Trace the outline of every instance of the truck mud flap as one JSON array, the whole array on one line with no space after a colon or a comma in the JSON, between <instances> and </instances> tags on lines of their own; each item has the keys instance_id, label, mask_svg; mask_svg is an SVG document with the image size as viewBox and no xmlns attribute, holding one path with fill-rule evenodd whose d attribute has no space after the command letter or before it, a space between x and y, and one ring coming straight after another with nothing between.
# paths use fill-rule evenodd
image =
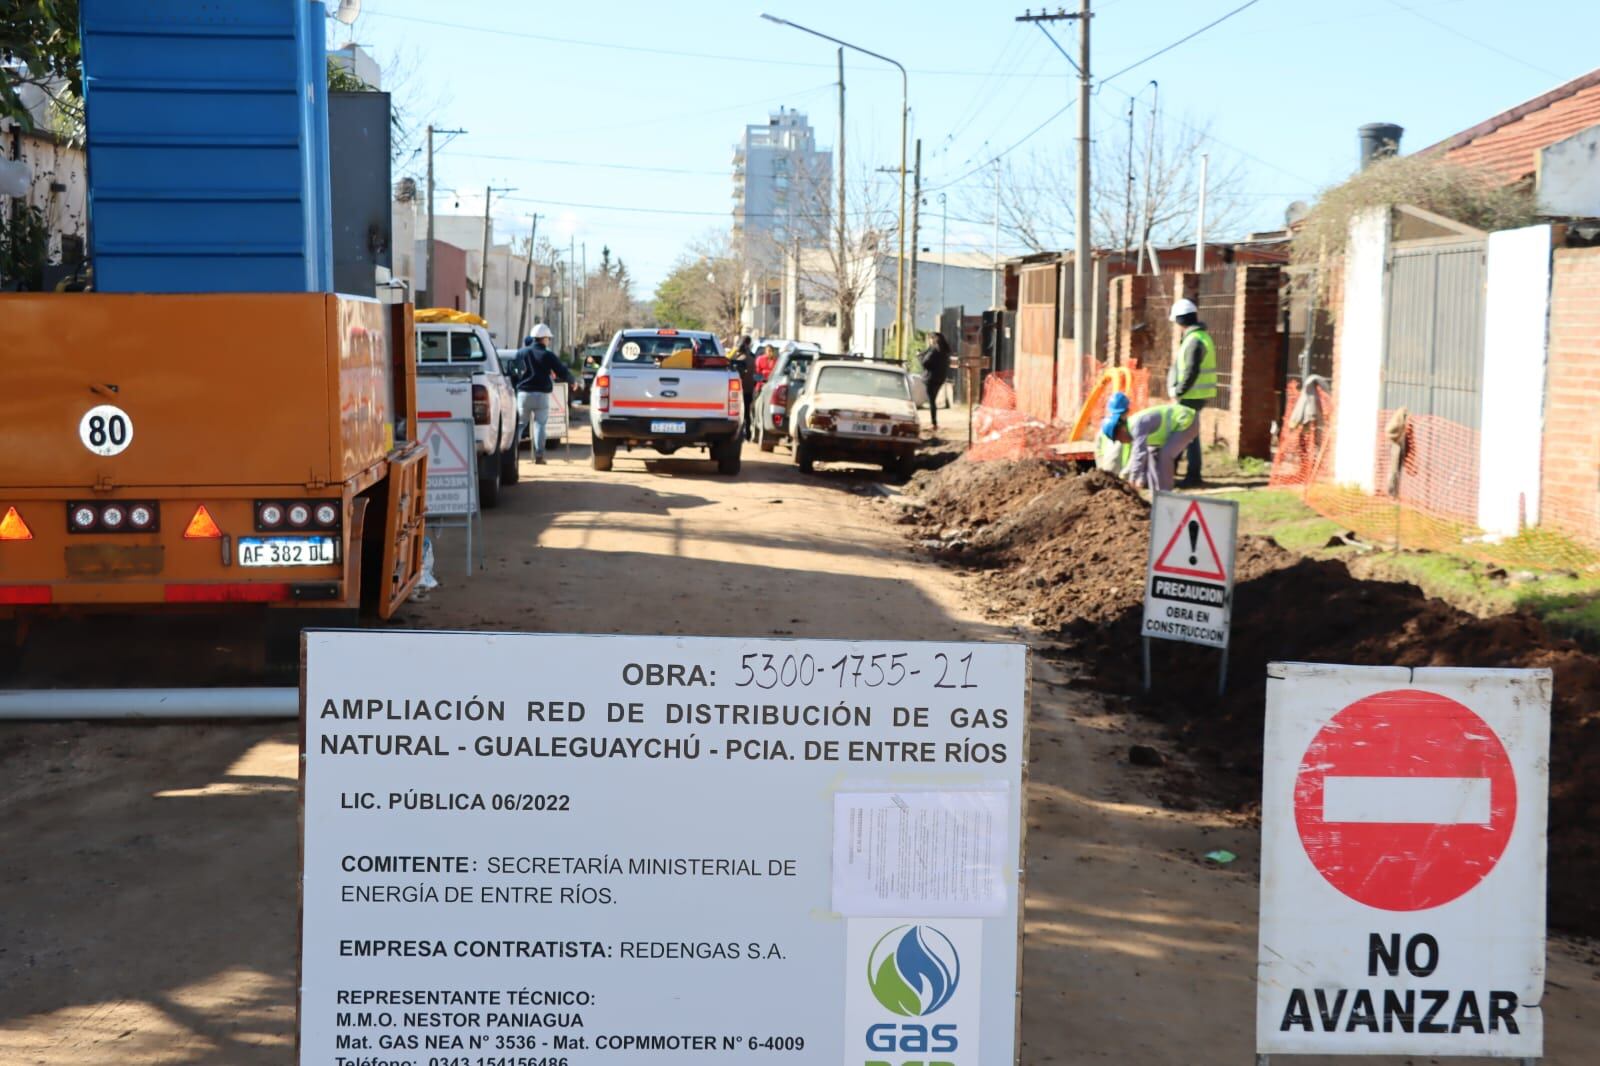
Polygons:
<instances>
[{"instance_id":1,"label":"truck mud flap","mask_svg":"<svg viewBox=\"0 0 1600 1066\"><path fill-rule=\"evenodd\" d=\"M381 619L391 618L412 592L421 574L425 531L426 449L413 443L392 453L390 457L382 571L388 583L377 599L378 613Z\"/></svg>"}]
</instances>

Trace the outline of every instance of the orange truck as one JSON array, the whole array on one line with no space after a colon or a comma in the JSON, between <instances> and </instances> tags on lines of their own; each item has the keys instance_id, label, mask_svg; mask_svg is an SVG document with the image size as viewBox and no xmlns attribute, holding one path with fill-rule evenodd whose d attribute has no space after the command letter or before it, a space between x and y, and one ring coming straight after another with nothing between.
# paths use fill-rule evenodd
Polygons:
<instances>
[{"instance_id":1,"label":"orange truck","mask_svg":"<svg viewBox=\"0 0 1600 1066\"><path fill-rule=\"evenodd\" d=\"M359 608L386 619L405 601L421 574L425 506L425 450L407 438L415 422L415 346L411 307L324 292L179 294L0 293L0 626L19 640L28 620L46 613L95 611L148 612L198 609L263 612L268 634L296 635L304 622L353 621Z\"/></svg>"}]
</instances>

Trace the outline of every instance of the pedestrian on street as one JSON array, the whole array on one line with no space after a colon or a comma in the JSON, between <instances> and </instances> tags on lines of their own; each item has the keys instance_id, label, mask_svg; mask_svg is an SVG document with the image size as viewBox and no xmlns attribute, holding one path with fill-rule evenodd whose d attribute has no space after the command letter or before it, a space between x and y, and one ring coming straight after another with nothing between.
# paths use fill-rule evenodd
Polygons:
<instances>
[{"instance_id":1,"label":"pedestrian on street","mask_svg":"<svg viewBox=\"0 0 1600 1066\"><path fill-rule=\"evenodd\" d=\"M1169 369L1167 381L1168 398L1197 413L1218 395L1217 361L1216 346L1204 323L1199 320L1197 306L1192 300L1179 298L1172 306L1170 319L1184 329L1179 354ZM1186 467L1182 487L1199 487L1202 483L1202 449L1198 430L1186 450Z\"/></svg>"},{"instance_id":2,"label":"pedestrian on street","mask_svg":"<svg viewBox=\"0 0 1600 1066\"><path fill-rule=\"evenodd\" d=\"M549 325L542 323L535 325L523 349L518 352L525 369L523 378L517 384L523 422L532 424L535 464L545 464L546 430L555 377L559 376L571 388L574 382L571 372L547 345L553 335Z\"/></svg>"},{"instance_id":3,"label":"pedestrian on street","mask_svg":"<svg viewBox=\"0 0 1600 1066\"><path fill-rule=\"evenodd\" d=\"M778 356L771 345L766 345L755 363L758 383L758 387L770 379L778 361ZM791 341L784 344L783 355L792 355L797 349L795 342Z\"/></svg>"},{"instance_id":4,"label":"pedestrian on street","mask_svg":"<svg viewBox=\"0 0 1600 1066\"><path fill-rule=\"evenodd\" d=\"M919 356L923 371L923 379L926 389L933 429L938 430L937 415L939 394L947 380L951 366L951 352L949 343L941 332L935 331L929 336L929 345Z\"/></svg>"},{"instance_id":5,"label":"pedestrian on street","mask_svg":"<svg viewBox=\"0 0 1600 1066\"><path fill-rule=\"evenodd\" d=\"M752 414L755 392L756 370L757 361L752 350L752 338L748 335L741 335L729 360L739 375L743 397L744 411L744 420L742 430L742 439L747 440L752 439Z\"/></svg>"},{"instance_id":6,"label":"pedestrian on street","mask_svg":"<svg viewBox=\"0 0 1600 1066\"><path fill-rule=\"evenodd\" d=\"M1196 409L1177 403L1154 406L1128 415L1129 402L1125 394L1117 393L1113 397L1101 428L1103 436L1131 446L1130 456L1121 476L1137 486L1162 491L1172 491L1174 484L1177 457L1198 437L1199 417Z\"/></svg>"}]
</instances>

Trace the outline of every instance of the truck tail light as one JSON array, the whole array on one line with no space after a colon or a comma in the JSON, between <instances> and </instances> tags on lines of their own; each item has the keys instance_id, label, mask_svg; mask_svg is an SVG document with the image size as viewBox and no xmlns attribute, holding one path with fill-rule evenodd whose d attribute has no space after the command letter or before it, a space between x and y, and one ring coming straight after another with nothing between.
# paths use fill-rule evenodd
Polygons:
<instances>
[{"instance_id":1,"label":"truck tail light","mask_svg":"<svg viewBox=\"0 0 1600 1066\"><path fill-rule=\"evenodd\" d=\"M474 384L472 388L472 406L474 423L478 425L488 425L490 421L489 398L488 387Z\"/></svg>"},{"instance_id":2,"label":"truck tail light","mask_svg":"<svg viewBox=\"0 0 1600 1066\"><path fill-rule=\"evenodd\" d=\"M727 418L737 419L742 416L743 410L742 384L738 376L730 376L728 384L727 411Z\"/></svg>"},{"instance_id":3,"label":"truck tail light","mask_svg":"<svg viewBox=\"0 0 1600 1066\"><path fill-rule=\"evenodd\" d=\"M23 541L33 539L33 534L15 507L9 507L3 518L0 518L0 541Z\"/></svg>"},{"instance_id":4,"label":"truck tail light","mask_svg":"<svg viewBox=\"0 0 1600 1066\"><path fill-rule=\"evenodd\" d=\"M789 384L786 382L780 384L774 389L771 400L771 406L776 409L786 409L789 395Z\"/></svg>"},{"instance_id":5,"label":"truck tail light","mask_svg":"<svg viewBox=\"0 0 1600 1066\"><path fill-rule=\"evenodd\" d=\"M185 539L216 539L222 536L221 531L203 504L198 506L183 535Z\"/></svg>"},{"instance_id":6,"label":"truck tail light","mask_svg":"<svg viewBox=\"0 0 1600 1066\"><path fill-rule=\"evenodd\" d=\"M102 533L149 533L159 530L160 516L159 504L154 501L116 501L106 502L84 501L68 501L66 509L68 534Z\"/></svg>"},{"instance_id":7,"label":"truck tail light","mask_svg":"<svg viewBox=\"0 0 1600 1066\"><path fill-rule=\"evenodd\" d=\"M602 413L608 412L610 408L610 380L609 375L600 375L595 378L593 385L595 392L594 401L598 410Z\"/></svg>"}]
</instances>

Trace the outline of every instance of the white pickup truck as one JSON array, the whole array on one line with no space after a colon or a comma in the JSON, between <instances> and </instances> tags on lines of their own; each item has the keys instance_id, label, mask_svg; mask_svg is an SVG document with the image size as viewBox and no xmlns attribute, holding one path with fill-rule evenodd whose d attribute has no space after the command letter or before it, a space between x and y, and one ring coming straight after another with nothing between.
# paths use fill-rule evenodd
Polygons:
<instances>
[{"instance_id":1,"label":"white pickup truck","mask_svg":"<svg viewBox=\"0 0 1600 1066\"><path fill-rule=\"evenodd\" d=\"M742 381L712 333L672 329L619 331L613 338L594 381L590 409L594 469L610 470L617 448L649 447L667 456L690 445L707 448L720 473L735 476L741 467L743 405Z\"/></svg>"},{"instance_id":2,"label":"white pickup truck","mask_svg":"<svg viewBox=\"0 0 1600 1066\"><path fill-rule=\"evenodd\" d=\"M516 436L518 415L514 387L506 376L488 331L483 326L464 321L427 321L430 311L419 311L416 329L418 419L467 418L473 421L478 456L479 498L484 508L497 506L502 486L517 483L519 476Z\"/></svg>"}]
</instances>

